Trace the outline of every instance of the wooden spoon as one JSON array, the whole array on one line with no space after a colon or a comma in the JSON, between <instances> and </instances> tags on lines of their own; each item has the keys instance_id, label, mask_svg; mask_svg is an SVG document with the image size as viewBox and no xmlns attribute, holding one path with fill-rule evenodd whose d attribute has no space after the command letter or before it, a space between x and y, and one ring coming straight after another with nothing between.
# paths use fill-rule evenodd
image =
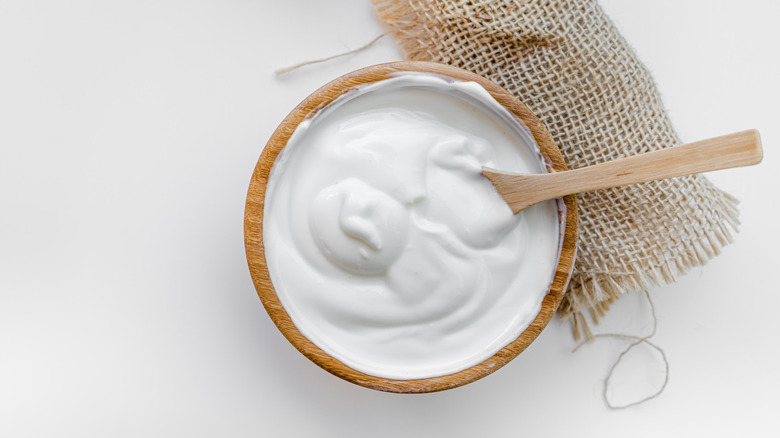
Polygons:
<instances>
[{"instance_id":1,"label":"wooden spoon","mask_svg":"<svg viewBox=\"0 0 780 438\"><path fill-rule=\"evenodd\" d=\"M760 137L757 130L748 130L736 133L637 155L579 169L555 173L539 174L523 174L504 172L495 169L483 168L482 174L492 182L514 213L543 201L582 192L663 179L710 171L758 164L763 159Z\"/></svg>"}]
</instances>

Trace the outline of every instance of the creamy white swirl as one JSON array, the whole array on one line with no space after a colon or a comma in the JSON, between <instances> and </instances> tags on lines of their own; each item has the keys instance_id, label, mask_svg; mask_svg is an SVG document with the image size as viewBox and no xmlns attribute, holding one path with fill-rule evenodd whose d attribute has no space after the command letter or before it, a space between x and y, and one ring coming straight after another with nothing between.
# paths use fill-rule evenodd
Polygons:
<instances>
[{"instance_id":1,"label":"creamy white swirl","mask_svg":"<svg viewBox=\"0 0 780 438\"><path fill-rule=\"evenodd\" d=\"M559 234L558 205L551 200L514 216L492 186L480 173L482 165L537 174L546 170L531 135L477 84L451 81L432 75L406 74L351 91L299 126L273 167L266 194L264 236L267 263L276 292L299 331L325 351L351 367L378 377L409 379L449 374L479 363L516 338L537 315L557 264Z\"/></svg>"},{"instance_id":2,"label":"creamy white swirl","mask_svg":"<svg viewBox=\"0 0 780 438\"><path fill-rule=\"evenodd\" d=\"M349 178L322 189L313 200L310 211L310 227L315 242L322 253L335 264L356 274L367 275L384 273L400 255L405 245L409 227L409 214L402 204L390 196L358 179Z\"/></svg>"}]
</instances>

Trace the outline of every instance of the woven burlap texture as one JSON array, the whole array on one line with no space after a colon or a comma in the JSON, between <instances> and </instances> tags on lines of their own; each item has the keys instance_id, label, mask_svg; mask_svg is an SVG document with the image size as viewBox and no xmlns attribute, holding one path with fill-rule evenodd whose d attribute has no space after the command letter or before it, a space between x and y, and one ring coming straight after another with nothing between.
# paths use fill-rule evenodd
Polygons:
<instances>
[{"instance_id":1,"label":"woven burlap texture","mask_svg":"<svg viewBox=\"0 0 780 438\"><path fill-rule=\"evenodd\" d=\"M512 92L540 118L555 139L570 169L681 144L650 74L595 0L372 0L380 19L385 22L408 59L439 62L463 68L486 77ZM699 175L578 194L580 227L577 258L567 293L557 314L573 323L575 337L591 335L585 317L588 312L596 323L615 299L627 293L673 281L678 275L718 254L722 246L732 241L731 232L738 228L736 200L712 185L707 179Z\"/></svg>"}]
</instances>

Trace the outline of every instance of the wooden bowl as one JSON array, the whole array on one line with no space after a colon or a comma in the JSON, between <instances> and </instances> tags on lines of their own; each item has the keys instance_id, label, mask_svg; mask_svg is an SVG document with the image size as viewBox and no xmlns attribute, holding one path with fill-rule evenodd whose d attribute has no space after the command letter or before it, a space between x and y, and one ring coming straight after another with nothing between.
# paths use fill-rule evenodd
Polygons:
<instances>
[{"instance_id":1,"label":"wooden bowl","mask_svg":"<svg viewBox=\"0 0 780 438\"><path fill-rule=\"evenodd\" d=\"M359 85L383 80L398 72L424 72L437 74L463 81L478 82L500 103L526 124L554 171L565 171L566 166L558 148L547 130L525 105L503 88L480 76L461 69L437 63L421 62L395 62L364 68L337 78L313 93L300 104L283 120L266 145L255 168L248 191L245 213L245 245L250 271L257 293L271 318L285 337L305 356L327 371L343 379L371 389L402 393L418 393L439 391L460 386L487 376L512 360L534 341L553 316L560 303L571 272L576 249L577 215L576 201L574 195L563 198L566 209L559 219L566 221L559 260L552 284L543 301L541 310L532 323L518 338L481 363L453 374L413 380L399 380L376 377L354 370L327 354L300 333L283 307L272 284L266 262L263 240L263 213L266 188L272 166L299 123L332 102L350 88Z\"/></svg>"}]
</instances>

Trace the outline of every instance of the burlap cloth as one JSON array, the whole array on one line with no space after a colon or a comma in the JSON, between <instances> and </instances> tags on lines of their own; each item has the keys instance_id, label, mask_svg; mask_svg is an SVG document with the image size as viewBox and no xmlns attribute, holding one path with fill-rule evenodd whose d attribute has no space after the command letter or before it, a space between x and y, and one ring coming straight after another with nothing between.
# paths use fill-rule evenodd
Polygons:
<instances>
[{"instance_id":1,"label":"burlap cloth","mask_svg":"<svg viewBox=\"0 0 780 438\"><path fill-rule=\"evenodd\" d=\"M446 63L483 75L512 92L543 121L558 145L570 169L675 145L681 143L666 113L653 78L595 0L372 0L381 19L388 25L408 59ZM722 246L732 241L730 230L736 230L738 213L735 199L714 187L707 179L699 175L578 194L580 221L578 253L568 291L557 314L571 321L576 335L591 336L584 315L589 313L596 323L614 300L626 293L673 281L676 276L718 254Z\"/></svg>"}]
</instances>

